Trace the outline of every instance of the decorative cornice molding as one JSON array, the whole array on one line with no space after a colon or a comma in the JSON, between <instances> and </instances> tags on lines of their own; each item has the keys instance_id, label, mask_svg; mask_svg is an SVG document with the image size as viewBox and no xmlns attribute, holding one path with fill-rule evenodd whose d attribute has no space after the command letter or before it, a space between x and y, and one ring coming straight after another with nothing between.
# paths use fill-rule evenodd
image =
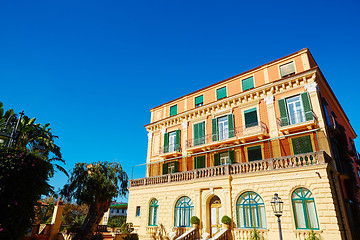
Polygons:
<instances>
[{"instance_id":1,"label":"decorative cornice molding","mask_svg":"<svg viewBox=\"0 0 360 240\"><path fill-rule=\"evenodd\" d=\"M187 121L182 123L182 127L183 129L187 129L188 127L188 122Z\"/></svg>"},{"instance_id":2,"label":"decorative cornice molding","mask_svg":"<svg viewBox=\"0 0 360 240\"><path fill-rule=\"evenodd\" d=\"M147 135L149 140L153 139L152 138L152 132L149 132Z\"/></svg>"},{"instance_id":3,"label":"decorative cornice molding","mask_svg":"<svg viewBox=\"0 0 360 240\"><path fill-rule=\"evenodd\" d=\"M264 102L265 100L266 105L268 105L268 106L273 104L274 102L274 96L273 95L269 95L269 96L264 97Z\"/></svg>"},{"instance_id":4,"label":"decorative cornice molding","mask_svg":"<svg viewBox=\"0 0 360 240\"><path fill-rule=\"evenodd\" d=\"M166 132L166 128L163 128L160 130L161 134L165 134Z\"/></svg>"},{"instance_id":5,"label":"decorative cornice molding","mask_svg":"<svg viewBox=\"0 0 360 240\"><path fill-rule=\"evenodd\" d=\"M318 84L316 82L312 82L312 83L307 84L304 86L306 90L310 93L315 92L318 90Z\"/></svg>"},{"instance_id":6,"label":"decorative cornice molding","mask_svg":"<svg viewBox=\"0 0 360 240\"><path fill-rule=\"evenodd\" d=\"M312 70L307 72L274 82L272 82L245 92L240 93L234 96L226 98L222 100L197 108L190 110L172 117L161 120L157 122L152 123L145 126L148 131L152 131L161 130L164 135L165 132L165 128L181 124L185 121L190 121L201 116L213 114L221 110L232 108L246 104L250 102L263 99L266 97L277 94L284 91L306 85L310 83L314 83L316 77L317 69Z\"/></svg>"}]
</instances>

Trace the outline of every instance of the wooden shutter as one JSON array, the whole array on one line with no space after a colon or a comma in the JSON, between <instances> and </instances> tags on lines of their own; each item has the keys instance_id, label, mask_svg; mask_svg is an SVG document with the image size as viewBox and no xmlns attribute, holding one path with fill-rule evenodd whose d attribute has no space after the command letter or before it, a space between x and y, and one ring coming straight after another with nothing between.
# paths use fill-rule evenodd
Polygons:
<instances>
[{"instance_id":1,"label":"wooden shutter","mask_svg":"<svg viewBox=\"0 0 360 240\"><path fill-rule=\"evenodd\" d=\"M233 118L233 114L229 114L228 117L228 122L229 134L229 138L234 137L235 133L234 135L234 125Z\"/></svg>"},{"instance_id":2,"label":"wooden shutter","mask_svg":"<svg viewBox=\"0 0 360 240\"><path fill-rule=\"evenodd\" d=\"M221 154L217 153L215 154L214 155L214 166L216 166L220 165L220 155Z\"/></svg>"},{"instance_id":3,"label":"wooden shutter","mask_svg":"<svg viewBox=\"0 0 360 240\"><path fill-rule=\"evenodd\" d=\"M168 174L168 163L163 163L163 174Z\"/></svg>"},{"instance_id":4,"label":"wooden shutter","mask_svg":"<svg viewBox=\"0 0 360 240\"><path fill-rule=\"evenodd\" d=\"M194 157L194 168L197 169L201 168L205 168L206 164L205 163L205 155L201 156Z\"/></svg>"},{"instance_id":5,"label":"wooden shutter","mask_svg":"<svg viewBox=\"0 0 360 240\"><path fill-rule=\"evenodd\" d=\"M199 124L198 132L199 144L204 144L205 142L205 122L202 122L200 123Z\"/></svg>"},{"instance_id":6,"label":"wooden shutter","mask_svg":"<svg viewBox=\"0 0 360 240\"><path fill-rule=\"evenodd\" d=\"M173 105L175 106L171 106L170 109L170 116L173 116L177 114L177 105Z\"/></svg>"},{"instance_id":7,"label":"wooden shutter","mask_svg":"<svg viewBox=\"0 0 360 240\"><path fill-rule=\"evenodd\" d=\"M172 163L174 163L174 172L178 172L179 170L179 163L180 162L176 161Z\"/></svg>"},{"instance_id":8,"label":"wooden shutter","mask_svg":"<svg viewBox=\"0 0 360 240\"><path fill-rule=\"evenodd\" d=\"M310 135L309 135L301 137L293 138L292 137L292 142L293 146L294 154L299 154L304 153L313 152Z\"/></svg>"},{"instance_id":9,"label":"wooden shutter","mask_svg":"<svg viewBox=\"0 0 360 240\"><path fill-rule=\"evenodd\" d=\"M248 161L250 161L261 160L262 158L261 145L257 145L259 146L248 147L247 149L248 157Z\"/></svg>"},{"instance_id":10,"label":"wooden shutter","mask_svg":"<svg viewBox=\"0 0 360 240\"><path fill-rule=\"evenodd\" d=\"M216 117L215 119L212 119L212 139L213 141L217 141L218 139L218 125Z\"/></svg>"},{"instance_id":11,"label":"wooden shutter","mask_svg":"<svg viewBox=\"0 0 360 240\"><path fill-rule=\"evenodd\" d=\"M231 151L229 151L230 164L231 163L232 164L236 162L235 159L235 151L233 150Z\"/></svg>"},{"instance_id":12,"label":"wooden shutter","mask_svg":"<svg viewBox=\"0 0 360 240\"><path fill-rule=\"evenodd\" d=\"M176 130L176 142L175 151L180 151L180 130Z\"/></svg>"},{"instance_id":13,"label":"wooden shutter","mask_svg":"<svg viewBox=\"0 0 360 240\"><path fill-rule=\"evenodd\" d=\"M169 136L168 135L170 134L166 133L164 135L164 149L163 153L167 153L169 150Z\"/></svg>"},{"instance_id":14,"label":"wooden shutter","mask_svg":"<svg viewBox=\"0 0 360 240\"><path fill-rule=\"evenodd\" d=\"M251 127L256 126L258 125L257 112L256 108L252 108L254 109L251 109L244 111L245 119L245 127Z\"/></svg>"},{"instance_id":15,"label":"wooden shutter","mask_svg":"<svg viewBox=\"0 0 360 240\"><path fill-rule=\"evenodd\" d=\"M245 91L249 89L250 89L254 88L254 84L253 77L252 77L242 80L242 90Z\"/></svg>"},{"instance_id":16,"label":"wooden shutter","mask_svg":"<svg viewBox=\"0 0 360 240\"><path fill-rule=\"evenodd\" d=\"M302 92L301 97L302 101L305 115L306 122L307 121L313 120L312 110L311 105L308 94L307 92L303 93Z\"/></svg>"},{"instance_id":17,"label":"wooden shutter","mask_svg":"<svg viewBox=\"0 0 360 240\"><path fill-rule=\"evenodd\" d=\"M202 104L203 102L203 95L196 97L195 100L195 106L199 104Z\"/></svg>"},{"instance_id":18,"label":"wooden shutter","mask_svg":"<svg viewBox=\"0 0 360 240\"><path fill-rule=\"evenodd\" d=\"M199 123L197 124L195 124L194 127L194 135L193 133L194 139L194 146L200 145L199 144L199 125L200 127Z\"/></svg>"},{"instance_id":19,"label":"wooden shutter","mask_svg":"<svg viewBox=\"0 0 360 240\"><path fill-rule=\"evenodd\" d=\"M224 88L217 89L217 100L224 98L227 96L226 93L226 87L222 87Z\"/></svg>"},{"instance_id":20,"label":"wooden shutter","mask_svg":"<svg viewBox=\"0 0 360 240\"><path fill-rule=\"evenodd\" d=\"M282 127L290 125L289 124L289 120L286 104L285 99L281 99L277 101L279 102L278 103L280 114L280 119L282 126Z\"/></svg>"}]
</instances>

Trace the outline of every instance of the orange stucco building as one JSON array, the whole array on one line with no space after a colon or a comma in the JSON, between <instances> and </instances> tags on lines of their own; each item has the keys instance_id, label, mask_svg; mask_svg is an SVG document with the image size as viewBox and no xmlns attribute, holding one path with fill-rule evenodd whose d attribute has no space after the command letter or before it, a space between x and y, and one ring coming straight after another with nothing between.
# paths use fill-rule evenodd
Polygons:
<instances>
[{"instance_id":1,"label":"orange stucco building","mask_svg":"<svg viewBox=\"0 0 360 240\"><path fill-rule=\"evenodd\" d=\"M272 212L270 203L274 193L278 193L284 203L284 210L282 220L285 239L304 239L312 228L325 239L356 239L354 211L357 211L355 192L359 183L357 156L353 140L356 135L346 115L308 49L304 49L297 52L245 72L151 109L151 122L145 126L148 132L148 144L146 178L130 180L129 197L128 222L133 222L136 230L141 238L148 238L154 235L160 228L167 229L167 234L174 238L186 230L191 231L190 216L197 216L201 220L200 233L215 238L221 238L222 230L220 221L222 216L226 215L232 218L231 231L235 239L246 239L256 227L266 239L273 239L278 233L276 220Z\"/></svg>"}]
</instances>

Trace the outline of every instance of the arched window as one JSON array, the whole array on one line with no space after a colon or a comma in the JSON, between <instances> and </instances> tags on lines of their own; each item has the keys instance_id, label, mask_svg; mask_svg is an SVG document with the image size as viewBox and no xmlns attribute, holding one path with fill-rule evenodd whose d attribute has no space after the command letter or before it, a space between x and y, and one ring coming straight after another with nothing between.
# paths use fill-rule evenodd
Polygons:
<instances>
[{"instance_id":1,"label":"arched window","mask_svg":"<svg viewBox=\"0 0 360 240\"><path fill-rule=\"evenodd\" d=\"M319 227L314 199L312 194L311 191L305 188L298 188L293 192L292 197L292 201L295 219L296 227L298 229L314 229L318 231Z\"/></svg>"},{"instance_id":2,"label":"arched window","mask_svg":"<svg viewBox=\"0 0 360 240\"><path fill-rule=\"evenodd\" d=\"M154 198L154 199L151 200L149 210L149 226L157 226L158 222L158 209L159 205L158 204L158 200Z\"/></svg>"},{"instance_id":3,"label":"arched window","mask_svg":"<svg viewBox=\"0 0 360 240\"><path fill-rule=\"evenodd\" d=\"M266 228L266 219L264 202L260 196L257 193L249 191L244 193L238 198L236 206L238 227L241 228Z\"/></svg>"},{"instance_id":4,"label":"arched window","mask_svg":"<svg viewBox=\"0 0 360 240\"><path fill-rule=\"evenodd\" d=\"M193 215L194 208L193 203L189 197L185 196L183 197L181 197L177 202L175 206L175 226L178 227L190 227L190 219Z\"/></svg>"}]
</instances>

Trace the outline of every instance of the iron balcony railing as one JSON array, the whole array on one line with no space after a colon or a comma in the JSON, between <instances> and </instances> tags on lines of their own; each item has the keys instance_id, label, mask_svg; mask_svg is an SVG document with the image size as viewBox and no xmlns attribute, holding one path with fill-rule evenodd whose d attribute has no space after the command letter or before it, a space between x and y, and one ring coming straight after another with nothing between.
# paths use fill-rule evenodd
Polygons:
<instances>
[{"instance_id":1,"label":"iron balcony railing","mask_svg":"<svg viewBox=\"0 0 360 240\"><path fill-rule=\"evenodd\" d=\"M235 127L234 129L222 131L218 131L217 133L213 134L208 134L201 137L189 139L187 142L187 148L204 145L209 143L216 142L236 137L241 138L239 137L245 136L256 133L268 133L268 129L266 124L263 122L255 122L255 123L244 125L246 126Z\"/></svg>"},{"instance_id":2,"label":"iron balcony railing","mask_svg":"<svg viewBox=\"0 0 360 240\"><path fill-rule=\"evenodd\" d=\"M286 126L298 124L309 121L313 121L313 120L317 122L317 117L313 111L311 109L311 111L304 112L306 111L299 111L295 113L292 113L285 117L286 116L278 118L277 117L277 122L279 127L284 127Z\"/></svg>"},{"instance_id":3,"label":"iron balcony railing","mask_svg":"<svg viewBox=\"0 0 360 240\"><path fill-rule=\"evenodd\" d=\"M175 152L180 152L181 150L181 145L179 144L169 144L169 145L161 147L160 150L161 154L163 154Z\"/></svg>"}]
</instances>

